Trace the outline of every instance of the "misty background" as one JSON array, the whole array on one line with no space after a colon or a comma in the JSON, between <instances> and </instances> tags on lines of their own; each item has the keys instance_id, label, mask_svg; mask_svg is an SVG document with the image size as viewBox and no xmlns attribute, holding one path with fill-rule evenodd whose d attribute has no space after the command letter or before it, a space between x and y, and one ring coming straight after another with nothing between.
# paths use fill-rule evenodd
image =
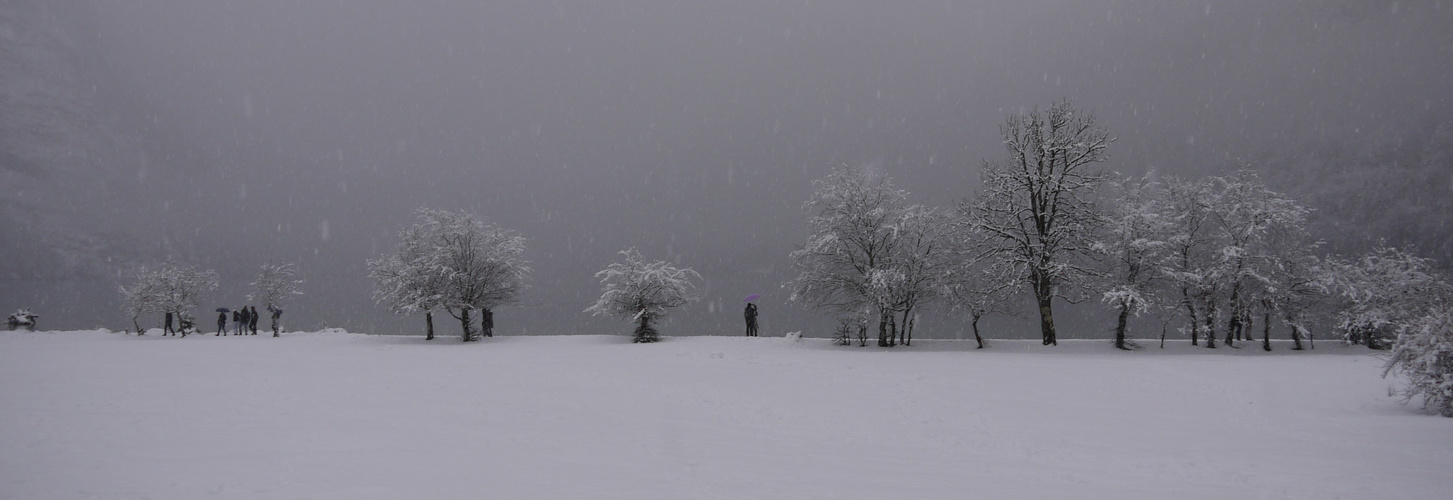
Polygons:
<instances>
[{"instance_id":1,"label":"misty background","mask_svg":"<svg viewBox=\"0 0 1453 500\"><path fill-rule=\"evenodd\" d=\"M282 318L290 331L336 326L369 333L421 332L422 317L395 317L373 303L365 261L390 252L416 208L466 209L527 236L535 275L521 302L496 311L498 334L620 333L630 325L581 313L601 292L594 275L628 246L700 271L702 299L663 325L665 335L740 334L743 296L759 292L763 334L827 335L833 319L789 305L781 284L796 275L787 255L808 235L802 205L818 180L839 164L881 167L917 202L948 206L975 195L981 160L1003 158L998 129L1005 116L1069 97L1116 136L1106 170L1194 177L1224 173L1250 161L1270 183L1318 210L1312 227L1331 253L1359 252L1377 243L1412 244L1447 267L1453 254L1453 100L1453 3L1433 1L1368 2L1359 0L1167 2L1112 0L937 2L563 2L381 1L3 0L0 17L0 309L32 308L45 329L129 326L115 290L136 266L176 260L218 270L223 287L198 309L240 306L261 263L296 262L305 291ZM1105 336L1110 316L1089 306L1062 323L1065 338ZM940 309L927 312L916 333L928 338L961 336L968 326ZM1033 320L999 319L988 326L991 337L1034 329Z\"/></svg>"}]
</instances>

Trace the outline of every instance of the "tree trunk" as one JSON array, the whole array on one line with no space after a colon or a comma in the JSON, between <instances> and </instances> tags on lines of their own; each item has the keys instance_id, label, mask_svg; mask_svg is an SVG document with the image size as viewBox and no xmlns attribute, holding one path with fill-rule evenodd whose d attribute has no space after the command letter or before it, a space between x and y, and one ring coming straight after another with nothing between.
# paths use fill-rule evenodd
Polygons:
<instances>
[{"instance_id":1,"label":"tree trunk","mask_svg":"<svg viewBox=\"0 0 1453 500\"><path fill-rule=\"evenodd\" d=\"M1216 314L1216 308L1213 300L1208 300L1207 313L1205 319L1205 328L1206 348L1216 348L1215 339L1214 323Z\"/></svg>"},{"instance_id":2,"label":"tree trunk","mask_svg":"<svg viewBox=\"0 0 1453 500\"><path fill-rule=\"evenodd\" d=\"M1115 347L1122 350L1130 350L1126 345L1125 336L1127 321L1129 314L1129 305L1121 305L1118 316L1115 339Z\"/></svg>"},{"instance_id":3,"label":"tree trunk","mask_svg":"<svg viewBox=\"0 0 1453 500\"><path fill-rule=\"evenodd\" d=\"M278 321L280 316L279 312L274 311L271 315L271 329L275 338L280 336L279 331Z\"/></svg>"},{"instance_id":4,"label":"tree trunk","mask_svg":"<svg viewBox=\"0 0 1453 500\"><path fill-rule=\"evenodd\" d=\"M472 330L472 320L470 314L470 308L464 306L461 310L460 320L462 324L462 338L464 342L467 342L476 340Z\"/></svg>"},{"instance_id":5,"label":"tree trunk","mask_svg":"<svg viewBox=\"0 0 1453 500\"><path fill-rule=\"evenodd\" d=\"M426 312L426 340L434 340L434 330L432 318L432 310Z\"/></svg>"},{"instance_id":6,"label":"tree trunk","mask_svg":"<svg viewBox=\"0 0 1453 500\"><path fill-rule=\"evenodd\" d=\"M1192 346L1198 346L1199 328L1200 328L1197 317L1194 305L1189 295L1187 288L1183 288L1184 305L1186 306L1190 320L1191 331L1190 332Z\"/></svg>"},{"instance_id":7,"label":"tree trunk","mask_svg":"<svg viewBox=\"0 0 1453 500\"><path fill-rule=\"evenodd\" d=\"M890 312L888 316L889 325L889 341L888 345L891 347L900 344L899 331L899 327L896 316Z\"/></svg>"},{"instance_id":8,"label":"tree trunk","mask_svg":"<svg viewBox=\"0 0 1453 500\"><path fill-rule=\"evenodd\" d=\"M1271 313L1269 309L1264 313L1263 326L1263 345L1264 351L1270 352L1272 349L1269 341L1270 325L1270 319Z\"/></svg>"},{"instance_id":9,"label":"tree trunk","mask_svg":"<svg viewBox=\"0 0 1453 500\"><path fill-rule=\"evenodd\" d=\"M1057 338L1052 311L1053 285L1050 279L1046 277L1035 277L1034 290L1041 319L1042 345L1057 345Z\"/></svg>"},{"instance_id":10,"label":"tree trunk","mask_svg":"<svg viewBox=\"0 0 1453 500\"><path fill-rule=\"evenodd\" d=\"M904 308L904 323L902 323L902 343L905 346L911 346L912 342L912 320L908 315L912 314L912 307L908 308Z\"/></svg>"},{"instance_id":11,"label":"tree trunk","mask_svg":"<svg viewBox=\"0 0 1453 500\"><path fill-rule=\"evenodd\" d=\"M657 333L649 324L651 317L647 314L640 315L640 322L635 332L634 338L634 342L639 343L649 343L658 341L659 337Z\"/></svg>"},{"instance_id":12,"label":"tree trunk","mask_svg":"<svg viewBox=\"0 0 1453 500\"><path fill-rule=\"evenodd\" d=\"M132 317L133 321L133 324L136 329L138 335L142 335L144 334L143 330L139 327L139 323L137 319L137 315Z\"/></svg>"},{"instance_id":13,"label":"tree trunk","mask_svg":"<svg viewBox=\"0 0 1453 500\"><path fill-rule=\"evenodd\" d=\"M891 346L888 335L888 321L889 315L880 311L879 318L880 319L879 326L879 334L878 347L887 347Z\"/></svg>"},{"instance_id":14,"label":"tree trunk","mask_svg":"<svg viewBox=\"0 0 1453 500\"><path fill-rule=\"evenodd\" d=\"M972 318L972 323L971 323L973 331L977 344L977 349L984 349L984 343L982 338L980 335L977 325L981 317L981 314L974 314Z\"/></svg>"}]
</instances>

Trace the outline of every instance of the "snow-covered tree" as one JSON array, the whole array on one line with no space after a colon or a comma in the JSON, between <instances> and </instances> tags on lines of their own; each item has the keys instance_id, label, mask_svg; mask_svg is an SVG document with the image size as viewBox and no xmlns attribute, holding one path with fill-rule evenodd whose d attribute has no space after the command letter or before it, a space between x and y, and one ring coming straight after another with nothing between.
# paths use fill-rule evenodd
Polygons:
<instances>
[{"instance_id":1,"label":"snow-covered tree","mask_svg":"<svg viewBox=\"0 0 1453 500\"><path fill-rule=\"evenodd\" d=\"M13 330L19 328L24 328L29 330L33 330L39 315L33 313L27 308L21 308L14 313L8 316L6 322L8 327Z\"/></svg>"},{"instance_id":2,"label":"snow-covered tree","mask_svg":"<svg viewBox=\"0 0 1453 500\"><path fill-rule=\"evenodd\" d=\"M157 272L141 265L134 272L133 284L129 287L124 285L119 286L119 291L122 295L122 310L130 316L138 335L144 335L145 330L139 326L138 318L142 315L162 311L162 303L157 288L159 284L156 276Z\"/></svg>"},{"instance_id":3,"label":"snow-covered tree","mask_svg":"<svg viewBox=\"0 0 1453 500\"><path fill-rule=\"evenodd\" d=\"M906 192L894 188L890 179L880 172L840 167L824 179L815 182L817 189L804 208L813 215L808 219L813 230L804 246L790 254L800 274L784 285L793 291L790 300L812 309L831 311L853 317L867 311L878 318L880 347L909 341L914 310L936 297L942 288L940 282L951 254L949 242L951 219L937 210L917 205L905 206Z\"/></svg>"},{"instance_id":4,"label":"snow-covered tree","mask_svg":"<svg viewBox=\"0 0 1453 500\"><path fill-rule=\"evenodd\" d=\"M944 292L954 310L969 316L977 347L981 349L985 346L978 327L980 320L987 315L1010 312L1011 299L1023 289L1022 271L1009 268L1012 262L993 259L993 250L984 246L985 240L978 231L978 226L972 223L971 206L963 203L960 207L960 218L955 227L955 255L942 281Z\"/></svg>"},{"instance_id":5,"label":"snow-covered tree","mask_svg":"<svg viewBox=\"0 0 1453 500\"><path fill-rule=\"evenodd\" d=\"M526 240L512 231L481 221L470 213L427 209L417 211L420 220L401 233L399 247L396 254L369 262L370 274L376 281L375 301L389 305L391 310L402 313L425 311L429 331L427 338L432 339L432 310L441 307L461 322L463 341L478 340L472 326L471 312L481 309L487 316L494 307L514 301L525 286L531 269L523 258Z\"/></svg>"},{"instance_id":6,"label":"snow-covered tree","mask_svg":"<svg viewBox=\"0 0 1453 500\"><path fill-rule=\"evenodd\" d=\"M377 304L385 305L394 314L413 314L421 311L425 312L426 328L426 340L432 340L434 336L432 316L434 309L440 307L445 285L444 276L429 261L431 251L426 242L427 238L421 225L415 224L400 232L400 241L395 253L369 262L370 277L376 281L373 296Z\"/></svg>"},{"instance_id":7,"label":"snow-covered tree","mask_svg":"<svg viewBox=\"0 0 1453 500\"><path fill-rule=\"evenodd\" d=\"M1395 335L1453 297L1453 287L1443 275L1436 271L1433 261L1398 248L1381 247L1352 262L1333 261L1329 265L1336 294L1342 301L1337 318L1337 326L1348 343L1366 345L1375 349L1389 348Z\"/></svg>"},{"instance_id":8,"label":"snow-covered tree","mask_svg":"<svg viewBox=\"0 0 1453 500\"><path fill-rule=\"evenodd\" d=\"M605 269L596 274L603 284L603 293L596 303L583 311L595 315L602 315L629 319L638 323L634 333L634 341L638 343L654 342L660 339L651 322L665 317L671 309L696 300L691 291L696 286L692 281L701 279L700 275L690 268L680 268L660 260L649 262L633 247L619 252L624 260L612 263Z\"/></svg>"},{"instance_id":9,"label":"snow-covered tree","mask_svg":"<svg viewBox=\"0 0 1453 500\"><path fill-rule=\"evenodd\" d=\"M1095 250L1104 257L1106 268L1102 301L1117 312L1117 323L1115 331L1115 346L1121 349L1129 349L1126 339L1127 319L1145 313L1156 300L1151 286L1161 278L1157 265L1164 260L1170 247L1163 238L1170 233L1171 224L1166 221L1153 191L1157 188L1148 176L1136 179L1124 178L1112 181L1114 196L1102 217L1102 230L1100 239L1094 245Z\"/></svg>"},{"instance_id":10,"label":"snow-covered tree","mask_svg":"<svg viewBox=\"0 0 1453 500\"><path fill-rule=\"evenodd\" d=\"M169 261L158 269L138 268L133 286L120 288L123 298L123 309L131 315L139 335L144 333L135 319L142 314L160 312L167 316L169 327L173 316L180 322L182 337L189 333L189 327L195 324L191 312L196 306L201 295L214 291L219 287L219 278L214 270L200 270L195 267Z\"/></svg>"},{"instance_id":11,"label":"snow-covered tree","mask_svg":"<svg viewBox=\"0 0 1453 500\"><path fill-rule=\"evenodd\" d=\"M1267 188L1254 171L1245 166L1231 175L1212 178L1214 197L1209 214L1219 233L1218 244L1213 253L1217 256L1220 269L1217 274L1222 284L1219 288L1226 291L1229 319L1225 343L1234 346L1234 341L1250 336L1246 329L1252 315L1252 309L1257 300L1252 282L1258 279L1258 266L1266 263L1269 252L1267 244L1273 234L1299 234L1305 232L1306 220L1309 211L1295 201Z\"/></svg>"},{"instance_id":12,"label":"snow-covered tree","mask_svg":"<svg viewBox=\"0 0 1453 500\"><path fill-rule=\"evenodd\" d=\"M266 309L271 313L271 328L275 338L279 335L278 320L282 312L282 307L285 301L296 295L303 295L297 287L304 282L294 279L295 271L293 264L268 264L263 264L257 278L251 284L252 291L248 296L248 301L261 301L266 305Z\"/></svg>"},{"instance_id":13,"label":"snow-covered tree","mask_svg":"<svg viewBox=\"0 0 1453 500\"><path fill-rule=\"evenodd\" d=\"M1037 108L1025 114L1008 116L1001 130L1009 158L995 162L985 161L981 172L982 190L972 213L1001 258L1011 262L1010 268L1025 271L1023 278L1035 297L1040 315L1043 345L1058 345L1051 303L1055 297L1063 297L1062 288L1082 286L1095 271L1081 262L1091 251L1094 230L1100 219L1093 195L1104 176L1095 166L1106 159L1105 149L1113 140L1105 129L1096 126L1093 114L1076 108L1067 100L1055 104L1042 113Z\"/></svg>"},{"instance_id":14,"label":"snow-covered tree","mask_svg":"<svg viewBox=\"0 0 1453 500\"><path fill-rule=\"evenodd\" d=\"M1162 238L1167 247L1158 270L1177 297L1177 307L1185 312L1189 323L1186 331L1194 346L1204 334L1208 347L1215 347L1214 331L1216 284L1216 262L1210 247L1214 239L1210 217L1212 198L1209 182L1165 177L1158 192L1158 207L1167 232Z\"/></svg>"},{"instance_id":15,"label":"snow-covered tree","mask_svg":"<svg viewBox=\"0 0 1453 500\"><path fill-rule=\"evenodd\" d=\"M1303 228L1292 231L1283 231L1275 233L1264 242L1264 248L1258 261L1252 281L1263 317L1263 350L1271 351L1269 338L1273 314L1279 314L1283 322L1290 328L1295 350L1302 350L1302 339L1310 339L1310 332L1306 322L1306 312L1321 302L1331 288L1324 262L1313 253L1319 244L1307 242L1307 233Z\"/></svg>"},{"instance_id":16,"label":"snow-covered tree","mask_svg":"<svg viewBox=\"0 0 1453 500\"><path fill-rule=\"evenodd\" d=\"M953 244L953 220L939 210L919 205L913 205L905 208L890 228L896 233L887 267L875 270L870 276L870 288L873 296L886 299L885 305L897 315L896 328L890 327L889 342L897 341L905 345L911 345L915 314L920 307L939 298L945 290L943 285L956 255Z\"/></svg>"},{"instance_id":17,"label":"snow-covered tree","mask_svg":"<svg viewBox=\"0 0 1453 500\"><path fill-rule=\"evenodd\" d=\"M426 234L431 234L434 243L433 262L445 278L441 304L452 316L461 321L464 341L476 340L479 336L471 328L471 312L481 310L481 318L491 314L494 307L515 301L524 288L532 270L523 256L526 249L526 240L511 230L485 223L466 212L427 210L421 212ZM488 333L482 325L479 334Z\"/></svg>"},{"instance_id":18,"label":"snow-covered tree","mask_svg":"<svg viewBox=\"0 0 1453 500\"><path fill-rule=\"evenodd\" d=\"M1399 374L1407 377L1407 385L1401 391L1405 403L1421 396L1426 409L1446 417L1453 417L1453 307L1445 303L1437 306L1424 315L1413 320L1401 327L1396 339L1392 344L1392 352L1385 366L1383 376Z\"/></svg>"}]
</instances>

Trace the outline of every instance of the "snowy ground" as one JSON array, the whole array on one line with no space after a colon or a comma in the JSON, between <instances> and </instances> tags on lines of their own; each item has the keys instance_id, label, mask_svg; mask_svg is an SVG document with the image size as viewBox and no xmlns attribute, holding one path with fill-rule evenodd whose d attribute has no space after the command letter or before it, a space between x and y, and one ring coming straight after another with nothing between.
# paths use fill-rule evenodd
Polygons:
<instances>
[{"instance_id":1,"label":"snowy ground","mask_svg":"<svg viewBox=\"0 0 1453 500\"><path fill-rule=\"evenodd\" d=\"M1315 351L1195 350L1183 344L1122 354L1102 342L1067 342L1055 349L1012 340L975 352L969 342L926 341L909 348L837 347L819 339L688 337L642 346L603 336L497 337L477 343L327 332L248 337L139 337L99 332L0 332L0 498L315 498L670 498L1209 498L1453 498L1453 420L1423 414L1388 397L1378 358L1324 341Z\"/></svg>"}]
</instances>

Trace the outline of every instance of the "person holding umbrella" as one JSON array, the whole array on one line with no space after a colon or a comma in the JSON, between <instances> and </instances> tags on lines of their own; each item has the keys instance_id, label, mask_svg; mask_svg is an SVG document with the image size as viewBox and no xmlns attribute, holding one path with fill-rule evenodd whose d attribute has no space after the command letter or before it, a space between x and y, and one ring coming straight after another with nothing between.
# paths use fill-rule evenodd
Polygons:
<instances>
[{"instance_id":1,"label":"person holding umbrella","mask_svg":"<svg viewBox=\"0 0 1453 500\"><path fill-rule=\"evenodd\" d=\"M752 294L746 297L747 303L744 313L746 324L746 336L753 337L758 336L758 326L757 322L758 308L752 301L760 297L760 294Z\"/></svg>"}]
</instances>

